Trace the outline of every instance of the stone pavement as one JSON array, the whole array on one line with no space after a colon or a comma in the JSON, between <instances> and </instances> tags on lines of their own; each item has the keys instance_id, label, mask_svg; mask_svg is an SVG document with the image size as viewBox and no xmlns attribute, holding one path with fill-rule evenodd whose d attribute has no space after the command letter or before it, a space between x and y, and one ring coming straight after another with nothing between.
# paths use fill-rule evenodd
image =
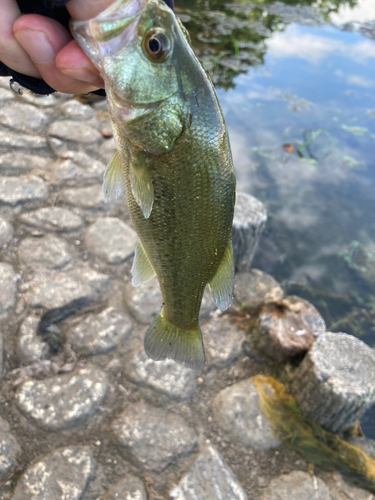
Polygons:
<instances>
[{"instance_id":1,"label":"stone pavement","mask_svg":"<svg viewBox=\"0 0 375 500\"><path fill-rule=\"evenodd\" d=\"M317 476L308 473L306 464L295 454L289 451L273 436L269 423L261 413L256 389L249 378L258 373L272 374L274 365L248 352L245 330L229 316L216 312L209 294L205 294L201 316L207 360L204 371L196 372L170 361L156 362L145 357L142 341L146 327L162 304L156 280L135 289L130 284L130 269L137 237L132 227L124 198L105 205L101 195L101 178L114 148L105 101L83 104L71 96L57 95L38 97L29 95L17 96L9 89L7 79L0 79L0 90L0 493L0 500L165 500L172 498L183 500L371 500L372 495L344 482L339 475L316 471ZM282 297L283 293L275 279L255 270L238 279L234 308L248 301L254 309L267 297ZM45 328L39 336L36 331L43 315ZM69 316L64 308L68 303L71 309Z\"/></svg>"}]
</instances>

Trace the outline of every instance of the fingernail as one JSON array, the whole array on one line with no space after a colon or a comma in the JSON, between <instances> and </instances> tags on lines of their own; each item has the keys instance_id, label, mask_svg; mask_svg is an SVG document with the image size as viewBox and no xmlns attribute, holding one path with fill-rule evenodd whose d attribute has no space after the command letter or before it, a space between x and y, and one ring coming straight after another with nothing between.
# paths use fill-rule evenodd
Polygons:
<instances>
[{"instance_id":1,"label":"fingernail","mask_svg":"<svg viewBox=\"0 0 375 500\"><path fill-rule=\"evenodd\" d=\"M45 34L41 31L29 30L21 30L14 33L17 40L28 54L34 63L44 65L51 63L55 58L56 54L49 40Z\"/></svg>"},{"instance_id":2,"label":"fingernail","mask_svg":"<svg viewBox=\"0 0 375 500\"><path fill-rule=\"evenodd\" d=\"M92 73L92 72L85 68L63 68L59 67L60 71L66 75L76 79L84 82L89 83L100 88L104 85L102 78L96 74Z\"/></svg>"}]
</instances>

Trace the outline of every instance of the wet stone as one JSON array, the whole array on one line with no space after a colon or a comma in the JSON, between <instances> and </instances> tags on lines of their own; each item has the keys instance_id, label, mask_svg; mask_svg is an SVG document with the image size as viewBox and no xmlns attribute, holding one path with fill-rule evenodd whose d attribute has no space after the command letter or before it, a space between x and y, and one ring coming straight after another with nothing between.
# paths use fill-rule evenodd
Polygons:
<instances>
[{"instance_id":1,"label":"wet stone","mask_svg":"<svg viewBox=\"0 0 375 500\"><path fill-rule=\"evenodd\" d=\"M24 265L32 267L43 267L49 269L61 269L69 265L70 267L74 266L76 259L76 252L74 247L66 241L54 235L48 235L44 237L25 238L20 242L18 253L21 261Z\"/></svg>"},{"instance_id":2,"label":"wet stone","mask_svg":"<svg viewBox=\"0 0 375 500\"><path fill-rule=\"evenodd\" d=\"M189 455L197 444L197 437L195 431L189 427L183 418L178 415L142 402L127 406L118 418L113 422L112 427L113 432L122 454L144 470L160 472L164 469L173 461L180 457Z\"/></svg>"},{"instance_id":3,"label":"wet stone","mask_svg":"<svg viewBox=\"0 0 375 500\"><path fill-rule=\"evenodd\" d=\"M329 489L332 500L375 500L375 495L366 490L355 486L345 481L343 477L338 473L329 474L325 481Z\"/></svg>"},{"instance_id":4,"label":"wet stone","mask_svg":"<svg viewBox=\"0 0 375 500\"><path fill-rule=\"evenodd\" d=\"M267 303L262 309L259 315L252 332L253 337L258 349L267 356L279 362L284 362L291 358L305 354L311 347L318 337L324 333L326 329L324 320L318 311L311 303L297 296L289 296L281 301Z\"/></svg>"},{"instance_id":5,"label":"wet stone","mask_svg":"<svg viewBox=\"0 0 375 500\"><path fill-rule=\"evenodd\" d=\"M321 479L314 476L314 478L308 473L300 471L295 471L289 474L281 476L272 480L261 497L261 500L333 500L327 486Z\"/></svg>"},{"instance_id":6,"label":"wet stone","mask_svg":"<svg viewBox=\"0 0 375 500\"><path fill-rule=\"evenodd\" d=\"M54 178L59 181L74 181L76 182L83 181L102 180L105 169L105 165L98 161L92 161L91 169L87 170L75 162L69 159L65 160L60 160L55 164L53 172Z\"/></svg>"},{"instance_id":7,"label":"wet stone","mask_svg":"<svg viewBox=\"0 0 375 500\"><path fill-rule=\"evenodd\" d=\"M0 124L21 131L29 131L37 132L42 130L48 124L48 115L40 109L30 104L16 102L12 102L7 106L3 105L0 109Z\"/></svg>"},{"instance_id":8,"label":"wet stone","mask_svg":"<svg viewBox=\"0 0 375 500\"><path fill-rule=\"evenodd\" d=\"M17 456L20 454L21 450L14 436L10 431L10 427L7 421L0 417L0 479L5 479L8 474L16 467L17 463Z\"/></svg>"},{"instance_id":9,"label":"wet stone","mask_svg":"<svg viewBox=\"0 0 375 500\"><path fill-rule=\"evenodd\" d=\"M49 354L49 348L47 343L43 341L41 336L37 334L37 329L40 319L39 317L29 316L23 322L20 328L18 336L18 353L22 364L26 365L41 361L47 358Z\"/></svg>"},{"instance_id":10,"label":"wet stone","mask_svg":"<svg viewBox=\"0 0 375 500\"><path fill-rule=\"evenodd\" d=\"M205 352L208 365L218 368L223 368L229 365L241 355L242 351L242 345L246 338L245 331L236 326L232 319L227 315L222 315L216 311L213 316L202 328Z\"/></svg>"},{"instance_id":11,"label":"wet stone","mask_svg":"<svg viewBox=\"0 0 375 500\"><path fill-rule=\"evenodd\" d=\"M86 247L92 254L110 264L119 264L125 261L134 253L138 237L135 231L118 218L110 217L106 217L98 220L88 228L84 238L84 243Z\"/></svg>"},{"instance_id":12,"label":"wet stone","mask_svg":"<svg viewBox=\"0 0 375 500\"><path fill-rule=\"evenodd\" d=\"M0 203L8 204L12 206L29 202L43 202L48 196L48 190L46 184L40 177L34 176L25 176L21 177L0 177Z\"/></svg>"},{"instance_id":13,"label":"wet stone","mask_svg":"<svg viewBox=\"0 0 375 500\"><path fill-rule=\"evenodd\" d=\"M181 480L179 484L170 493L170 497L180 500L247 500L248 498L238 480L226 464L216 449L212 446L208 446L199 456L186 475Z\"/></svg>"},{"instance_id":14,"label":"wet stone","mask_svg":"<svg viewBox=\"0 0 375 500\"><path fill-rule=\"evenodd\" d=\"M105 293L110 281L109 275L102 274L90 269L79 268L69 273L58 273L51 279L32 288L25 296L26 301L33 307L44 307L48 309L56 307L60 307L78 298L99 296Z\"/></svg>"},{"instance_id":15,"label":"wet stone","mask_svg":"<svg viewBox=\"0 0 375 500\"><path fill-rule=\"evenodd\" d=\"M196 388L196 372L179 364L174 361L169 359L160 361L154 361L146 356L142 343L125 359L124 366L124 373L129 379L138 384L144 386L149 387L174 399L188 399L194 392Z\"/></svg>"},{"instance_id":16,"label":"wet stone","mask_svg":"<svg viewBox=\"0 0 375 500\"><path fill-rule=\"evenodd\" d=\"M33 155L20 152L10 152L4 154L0 156L0 172L4 171L11 175L20 174L25 174L30 172L33 170L39 170L44 171L48 169L52 163L52 160L41 156Z\"/></svg>"},{"instance_id":17,"label":"wet stone","mask_svg":"<svg viewBox=\"0 0 375 500\"><path fill-rule=\"evenodd\" d=\"M108 163L112 157L115 151L115 143L113 138L104 142L101 146L99 150L99 156L102 161L107 164L109 164Z\"/></svg>"},{"instance_id":18,"label":"wet stone","mask_svg":"<svg viewBox=\"0 0 375 500\"><path fill-rule=\"evenodd\" d=\"M98 369L89 366L85 366L70 373L42 380L28 380L20 386L16 395L16 403L20 411L28 418L32 419L39 427L52 431L57 431L73 427L81 424L96 412L103 401L108 389L108 381L106 375Z\"/></svg>"},{"instance_id":19,"label":"wet stone","mask_svg":"<svg viewBox=\"0 0 375 500\"><path fill-rule=\"evenodd\" d=\"M76 100L70 100L65 102L60 106L60 110L63 115L76 121L84 121L89 120L95 117L95 111L91 106L83 104Z\"/></svg>"},{"instance_id":20,"label":"wet stone","mask_svg":"<svg viewBox=\"0 0 375 500\"><path fill-rule=\"evenodd\" d=\"M10 264L6 263L0 263L0 318L7 313L14 307L16 300L17 287L16 280L16 275L13 268Z\"/></svg>"},{"instance_id":21,"label":"wet stone","mask_svg":"<svg viewBox=\"0 0 375 500\"><path fill-rule=\"evenodd\" d=\"M17 484L12 500L81 500L90 482L94 479L97 466L94 456L89 447L83 446L70 446L72 447L62 448L56 450L30 465L22 475Z\"/></svg>"},{"instance_id":22,"label":"wet stone","mask_svg":"<svg viewBox=\"0 0 375 500\"><path fill-rule=\"evenodd\" d=\"M283 290L277 281L270 275L258 269L252 269L245 272L236 273L234 292L233 304L235 307L244 308L251 311L255 311L264 303L277 301L283 299Z\"/></svg>"},{"instance_id":23,"label":"wet stone","mask_svg":"<svg viewBox=\"0 0 375 500\"><path fill-rule=\"evenodd\" d=\"M70 343L75 351L81 355L96 355L106 353L116 348L119 344L124 342L128 337L133 329L133 325L131 320L127 314L117 311L113 307L109 307L99 314L90 314L77 326L70 331L68 335Z\"/></svg>"},{"instance_id":24,"label":"wet stone","mask_svg":"<svg viewBox=\"0 0 375 500\"><path fill-rule=\"evenodd\" d=\"M83 226L83 222L82 218L67 209L58 207L46 207L20 215L19 220L26 225L37 228L41 230L68 232L79 231Z\"/></svg>"},{"instance_id":25,"label":"wet stone","mask_svg":"<svg viewBox=\"0 0 375 500\"><path fill-rule=\"evenodd\" d=\"M270 423L260 409L258 392L252 380L247 379L224 389L218 393L213 402L213 411L215 419L222 433L229 440L238 442L259 451L266 450L279 446L282 443L274 437Z\"/></svg>"},{"instance_id":26,"label":"wet stone","mask_svg":"<svg viewBox=\"0 0 375 500\"><path fill-rule=\"evenodd\" d=\"M0 248L2 247L10 241L13 237L13 226L5 219L1 217L0 218Z\"/></svg>"},{"instance_id":27,"label":"wet stone","mask_svg":"<svg viewBox=\"0 0 375 500\"><path fill-rule=\"evenodd\" d=\"M49 151L49 149L47 141L44 137L7 132L6 134L0 134L0 151L2 150L5 152L17 150L21 150L29 153L32 149L36 153Z\"/></svg>"},{"instance_id":28,"label":"wet stone","mask_svg":"<svg viewBox=\"0 0 375 500\"><path fill-rule=\"evenodd\" d=\"M81 188L69 188L64 190L61 195L61 200L74 207L78 207L97 210L100 209L108 209L112 204L105 204L103 200L102 193L102 187L100 184Z\"/></svg>"},{"instance_id":29,"label":"wet stone","mask_svg":"<svg viewBox=\"0 0 375 500\"><path fill-rule=\"evenodd\" d=\"M111 486L105 495L103 500L147 500L147 494L144 485L143 481L135 476L127 475L125 477L115 484Z\"/></svg>"},{"instance_id":30,"label":"wet stone","mask_svg":"<svg viewBox=\"0 0 375 500\"><path fill-rule=\"evenodd\" d=\"M76 121L67 120L63 121L57 121L51 124L48 131L48 140L51 147L57 156L63 157L73 151L85 151L92 154L97 154L99 143L101 142L102 138L99 132L91 126L85 123L77 123Z\"/></svg>"},{"instance_id":31,"label":"wet stone","mask_svg":"<svg viewBox=\"0 0 375 500\"><path fill-rule=\"evenodd\" d=\"M124 299L131 314L142 324L150 324L161 309L163 302L158 280L156 277L148 282L136 287L134 287L130 281L126 286L124 293ZM201 320L217 309L211 297L210 291L206 288L203 297L199 317Z\"/></svg>"}]
</instances>

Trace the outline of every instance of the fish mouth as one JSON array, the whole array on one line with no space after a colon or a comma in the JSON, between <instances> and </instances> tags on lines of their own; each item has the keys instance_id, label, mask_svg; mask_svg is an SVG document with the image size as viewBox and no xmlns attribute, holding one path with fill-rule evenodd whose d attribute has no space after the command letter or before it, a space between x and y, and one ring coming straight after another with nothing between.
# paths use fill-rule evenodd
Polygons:
<instances>
[{"instance_id":1,"label":"fish mouth","mask_svg":"<svg viewBox=\"0 0 375 500\"><path fill-rule=\"evenodd\" d=\"M134 120L134 119L146 116L170 98L170 96L157 101L145 103L127 100L120 96L116 91L109 87L107 90L108 104L111 105L119 116L126 121Z\"/></svg>"}]
</instances>

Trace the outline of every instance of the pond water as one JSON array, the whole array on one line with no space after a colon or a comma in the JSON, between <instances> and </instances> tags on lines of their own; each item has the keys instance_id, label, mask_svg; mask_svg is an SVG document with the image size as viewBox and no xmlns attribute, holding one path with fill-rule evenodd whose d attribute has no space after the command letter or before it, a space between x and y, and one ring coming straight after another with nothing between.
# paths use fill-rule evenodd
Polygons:
<instances>
[{"instance_id":1,"label":"pond water","mask_svg":"<svg viewBox=\"0 0 375 500\"><path fill-rule=\"evenodd\" d=\"M196 50L215 83L229 130L239 191L244 191L259 198L267 207L269 218L254 264L280 281L288 294L297 294L311 301L323 315L329 331L342 331L356 336L375 347L375 67L375 2L371 0L323 0L319 2L290 0L272 2L237 0L176 0L176 9L189 30ZM362 426L366 435L375 439L375 412L373 408L363 419Z\"/></svg>"}]
</instances>

